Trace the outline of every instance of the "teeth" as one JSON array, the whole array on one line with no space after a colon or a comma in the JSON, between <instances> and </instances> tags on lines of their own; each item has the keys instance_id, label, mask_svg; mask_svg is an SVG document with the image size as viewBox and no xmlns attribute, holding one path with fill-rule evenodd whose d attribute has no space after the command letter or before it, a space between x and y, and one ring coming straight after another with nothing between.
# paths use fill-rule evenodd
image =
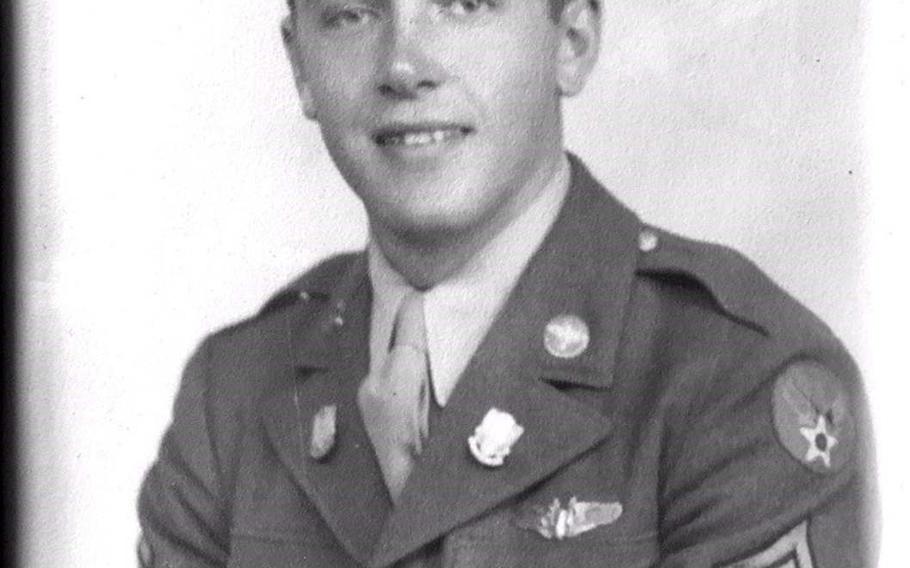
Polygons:
<instances>
[{"instance_id":1,"label":"teeth","mask_svg":"<svg viewBox=\"0 0 910 568\"><path fill-rule=\"evenodd\" d=\"M409 133L405 134L404 139L404 145L425 145L431 143L434 139L434 133L419 132L421 133Z\"/></svg>"},{"instance_id":2,"label":"teeth","mask_svg":"<svg viewBox=\"0 0 910 568\"><path fill-rule=\"evenodd\" d=\"M459 129L442 129L439 130L415 132L411 132L384 137L383 144L388 145L420 146L439 143L457 136L461 133Z\"/></svg>"}]
</instances>

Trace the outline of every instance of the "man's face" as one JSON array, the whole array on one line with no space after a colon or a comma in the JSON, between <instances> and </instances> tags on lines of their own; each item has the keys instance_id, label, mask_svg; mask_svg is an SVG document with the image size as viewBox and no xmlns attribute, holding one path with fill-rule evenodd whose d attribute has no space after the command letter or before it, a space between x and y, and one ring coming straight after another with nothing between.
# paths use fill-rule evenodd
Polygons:
<instances>
[{"instance_id":1,"label":"man's face","mask_svg":"<svg viewBox=\"0 0 910 568\"><path fill-rule=\"evenodd\" d=\"M286 24L285 37L305 110L319 125L326 145L342 175L364 203L374 228L385 228L403 236L461 233L491 223L517 209L535 183L552 171L562 147L558 76L560 34L547 0L297 0L295 21Z\"/></svg>"}]
</instances>

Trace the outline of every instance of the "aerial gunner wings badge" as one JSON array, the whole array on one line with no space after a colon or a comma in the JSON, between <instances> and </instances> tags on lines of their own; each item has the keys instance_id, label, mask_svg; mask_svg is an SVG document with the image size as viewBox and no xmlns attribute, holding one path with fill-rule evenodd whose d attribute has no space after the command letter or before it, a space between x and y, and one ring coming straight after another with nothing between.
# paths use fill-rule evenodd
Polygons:
<instances>
[{"instance_id":1,"label":"aerial gunner wings badge","mask_svg":"<svg viewBox=\"0 0 910 568\"><path fill-rule=\"evenodd\" d=\"M817 363L805 361L790 364L776 380L773 397L774 424L779 439L788 452L805 466L818 473L831 473L837 471L849 461L852 454L855 435L855 423L848 394L842 383L833 373Z\"/></svg>"},{"instance_id":2,"label":"aerial gunner wings badge","mask_svg":"<svg viewBox=\"0 0 910 568\"><path fill-rule=\"evenodd\" d=\"M622 505L617 502L604 503L579 501L573 496L566 507L562 507L560 501L557 497L548 507L537 506L532 508L518 519L517 525L521 528L536 532L547 539L562 540L566 538L573 538L601 526L612 524L620 517L623 511Z\"/></svg>"}]
</instances>

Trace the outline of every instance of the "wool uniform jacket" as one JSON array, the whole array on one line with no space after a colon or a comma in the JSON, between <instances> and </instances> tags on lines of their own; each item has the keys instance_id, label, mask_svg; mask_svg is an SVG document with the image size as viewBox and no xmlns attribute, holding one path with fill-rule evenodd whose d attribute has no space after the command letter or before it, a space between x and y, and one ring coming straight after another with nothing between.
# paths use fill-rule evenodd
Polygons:
<instances>
[{"instance_id":1,"label":"wool uniform jacket","mask_svg":"<svg viewBox=\"0 0 910 568\"><path fill-rule=\"evenodd\" d=\"M356 403L358 387L367 373L371 292L364 252L330 258L275 296L258 315L206 338L189 362L157 458L139 492L140 562L145 566L258 568L392 566L418 557L444 567L645 567L769 566L838 568L872 563L870 449L864 398L855 365L829 329L742 256L724 247L688 240L646 225L605 191L573 156L571 188L559 215L464 372L446 407L435 416L430 434L395 508L391 502ZM482 465L466 443L491 407L508 413L525 429L501 467ZM328 454L311 456L315 414L332 404L337 408ZM567 322L583 349L561 350L558 322Z\"/></svg>"}]
</instances>

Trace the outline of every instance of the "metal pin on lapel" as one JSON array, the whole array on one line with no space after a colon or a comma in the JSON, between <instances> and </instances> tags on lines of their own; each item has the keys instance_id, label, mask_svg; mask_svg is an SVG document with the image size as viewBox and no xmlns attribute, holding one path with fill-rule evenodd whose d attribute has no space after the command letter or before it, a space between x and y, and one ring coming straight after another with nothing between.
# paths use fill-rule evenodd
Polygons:
<instances>
[{"instance_id":1,"label":"metal pin on lapel","mask_svg":"<svg viewBox=\"0 0 910 568\"><path fill-rule=\"evenodd\" d=\"M590 339L590 334L588 326L579 316L572 314L564 314L555 317L548 322L544 334L544 344L549 354L555 357L565 359L577 357L587 349Z\"/></svg>"},{"instance_id":2,"label":"metal pin on lapel","mask_svg":"<svg viewBox=\"0 0 910 568\"><path fill-rule=\"evenodd\" d=\"M336 436L337 430L336 425L337 405L325 405L314 416L313 420L309 452L311 457L318 461L325 459L334 447L336 442Z\"/></svg>"},{"instance_id":3,"label":"metal pin on lapel","mask_svg":"<svg viewBox=\"0 0 910 568\"><path fill-rule=\"evenodd\" d=\"M476 460L485 466L493 468L502 466L506 458L511 452L513 446L524 432L524 428L516 422L514 417L510 413L491 407L468 440L469 449Z\"/></svg>"}]
</instances>

